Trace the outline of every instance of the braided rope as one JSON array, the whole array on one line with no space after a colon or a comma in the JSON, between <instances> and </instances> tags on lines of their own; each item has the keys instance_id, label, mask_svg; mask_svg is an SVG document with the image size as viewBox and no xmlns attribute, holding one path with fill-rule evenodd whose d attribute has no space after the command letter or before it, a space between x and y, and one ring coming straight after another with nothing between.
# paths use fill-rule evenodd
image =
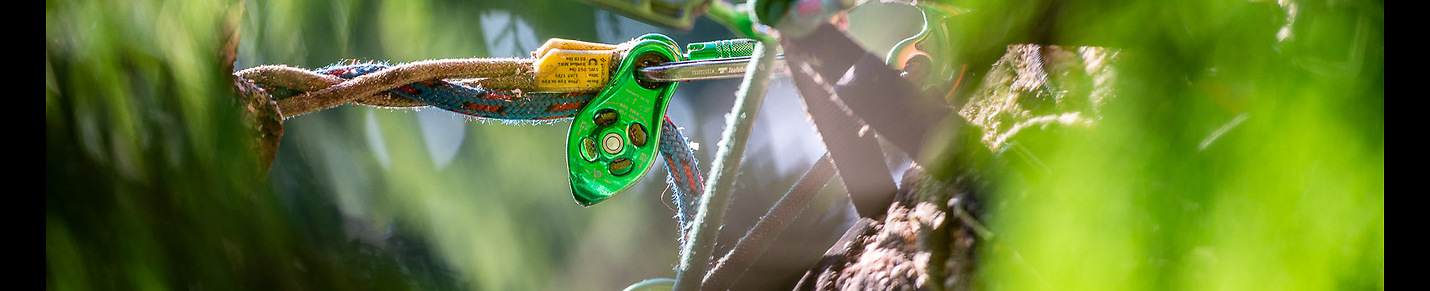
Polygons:
<instances>
[{"instance_id":1,"label":"braided rope","mask_svg":"<svg viewBox=\"0 0 1430 291\"><path fill-rule=\"evenodd\" d=\"M573 116L587 103L594 98L595 93L560 93L508 91L498 91L440 80L426 80L401 85L386 91L403 97L446 110L480 118L500 119L510 121L547 120L565 118ZM391 66L379 63L360 63L362 64L336 65L315 70L318 73L348 79L355 79L391 68Z\"/></svg>"},{"instance_id":2,"label":"braided rope","mask_svg":"<svg viewBox=\"0 0 1430 291\"><path fill-rule=\"evenodd\" d=\"M704 192L704 183L697 160L694 156L688 140L683 136L672 121L666 116L660 137L660 153L665 159L667 167L667 183L678 187L676 193L672 198L677 208L676 220L680 230L679 242L683 246L690 230L696 209L696 196Z\"/></svg>"},{"instance_id":3,"label":"braided rope","mask_svg":"<svg viewBox=\"0 0 1430 291\"><path fill-rule=\"evenodd\" d=\"M351 62L336 64L311 71L287 66L261 66L241 71L235 74L265 89L277 100L286 118L351 102L376 107L410 107L431 106L481 119L494 119L510 122L548 121L573 117L596 96L595 92L560 93L542 92L522 92L534 83L530 59L464 59L427 61L393 66L376 62ZM666 161L667 182L677 187L672 199L678 207L676 218L681 232L679 241L684 244L695 210L696 196L704 192L704 183L698 163L687 140L667 116L661 130L659 151ZM471 77L476 78L450 81L443 78Z\"/></svg>"},{"instance_id":4,"label":"braided rope","mask_svg":"<svg viewBox=\"0 0 1430 291\"><path fill-rule=\"evenodd\" d=\"M269 85L307 93L277 100L285 118L333 107L355 101L361 104L385 107L410 107L431 105L399 101L392 97L380 99L372 97L401 85L433 80L456 78L485 78L532 75L533 60L512 58L470 58L466 59L449 59L421 61L393 66L375 63L336 65L330 67L373 64L382 66L377 70L354 76L349 79L285 66L262 66L240 71L237 75L261 86Z\"/></svg>"}]
</instances>

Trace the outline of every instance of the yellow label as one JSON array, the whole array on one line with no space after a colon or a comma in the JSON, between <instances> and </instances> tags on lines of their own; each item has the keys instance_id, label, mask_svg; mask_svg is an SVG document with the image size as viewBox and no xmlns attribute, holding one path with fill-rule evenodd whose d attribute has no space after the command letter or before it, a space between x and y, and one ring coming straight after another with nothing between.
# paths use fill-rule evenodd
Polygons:
<instances>
[{"instance_id":1,"label":"yellow label","mask_svg":"<svg viewBox=\"0 0 1430 291\"><path fill-rule=\"evenodd\" d=\"M612 51L604 50L577 50L549 49L534 65L536 69L536 85L538 90L548 92L591 92L600 91L610 79L610 74L612 58Z\"/></svg>"},{"instance_id":2,"label":"yellow label","mask_svg":"<svg viewBox=\"0 0 1430 291\"><path fill-rule=\"evenodd\" d=\"M591 51L595 50L612 51L619 49L619 46L610 44L587 42L557 38L552 38L536 50L532 52L532 57L540 57L545 55L548 51L553 49L576 50Z\"/></svg>"}]
</instances>

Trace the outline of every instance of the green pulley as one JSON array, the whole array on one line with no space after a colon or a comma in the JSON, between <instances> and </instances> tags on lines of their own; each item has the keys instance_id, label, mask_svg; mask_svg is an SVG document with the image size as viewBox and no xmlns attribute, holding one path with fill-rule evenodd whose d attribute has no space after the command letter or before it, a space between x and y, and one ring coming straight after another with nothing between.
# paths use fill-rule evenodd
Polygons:
<instances>
[{"instance_id":1,"label":"green pulley","mask_svg":"<svg viewBox=\"0 0 1430 291\"><path fill-rule=\"evenodd\" d=\"M573 196L578 203L584 206L594 205L629 187L646 175L658 155L659 136L668 104L677 86L677 82L650 82L637 79L635 74L640 68L682 60L682 55L672 39L660 34L647 34L636 39L621 59L609 82L597 96L577 114L568 133L567 148L568 167Z\"/></svg>"}]
</instances>

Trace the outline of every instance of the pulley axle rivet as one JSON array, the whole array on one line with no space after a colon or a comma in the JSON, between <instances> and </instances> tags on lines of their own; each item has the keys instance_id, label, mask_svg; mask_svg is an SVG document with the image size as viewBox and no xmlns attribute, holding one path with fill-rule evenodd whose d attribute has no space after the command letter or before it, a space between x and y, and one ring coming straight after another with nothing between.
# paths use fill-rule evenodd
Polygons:
<instances>
[{"instance_id":1,"label":"pulley axle rivet","mask_svg":"<svg viewBox=\"0 0 1430 291\"><path fill-rule=\"evenodd\" d=\"M620 152L623 148L624 142L621 136L617 133L612 132L607 134L603 137L602 143L602 147L605 152L609 154L616 154Z\"/></svg>"}]
</instances>

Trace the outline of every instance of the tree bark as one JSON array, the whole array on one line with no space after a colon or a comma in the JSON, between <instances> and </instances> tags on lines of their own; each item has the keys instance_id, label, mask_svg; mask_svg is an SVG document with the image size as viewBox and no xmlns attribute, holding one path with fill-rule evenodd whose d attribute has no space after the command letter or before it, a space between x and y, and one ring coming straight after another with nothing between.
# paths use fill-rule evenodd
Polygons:
<instances>
[{"instance_id":1,"label":"tree bark","mask_svg":"<svg viewBox=\"0 0 1430 291\"><path fill-rule=\"evenodd\" d=\"M1096 47L1069 48L1047 45L1022 44L1008 46L1008 50L987 72L980 83L957 109L971 142L955 145L963 147L943 153L943 160L962 165L938 165L953 171L929 171L916 164L906 171L894 202L885 214L875 219L864 218L853 226L802 278L795 289L800 290L961 290L978 289L978 248L994 235L981 222L986 214L979 204L994 186L982 179L987 168L966 163L978 163L963 157L980 156L990 159L1003 159L999 155L1020 135L1059 128L1085 128L1093 126L1098 117L1098 108L1111 97L1111 83L1115 75L1111 65L1117 51Z\"/></svg>"}]
</instances>

